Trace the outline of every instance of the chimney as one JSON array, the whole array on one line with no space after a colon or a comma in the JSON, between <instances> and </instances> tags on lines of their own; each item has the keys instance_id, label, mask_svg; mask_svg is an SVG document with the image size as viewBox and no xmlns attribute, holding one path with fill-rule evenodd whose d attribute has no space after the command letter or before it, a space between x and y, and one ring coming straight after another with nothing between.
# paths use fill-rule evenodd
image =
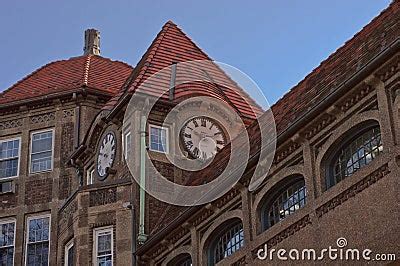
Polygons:
<instances>
[{"instance_id":1,"label":"chimney","mask_svg":"<svg viewBox=\"0 0 400 266\"><path fill-rule=\"evenodd\" d=\"M85 32L85 40L84 51L84 55L90 55L88 54L96 55L100 55L100 33L98 30L94 29L87 29Z\"/></svg>"}]
</instances>

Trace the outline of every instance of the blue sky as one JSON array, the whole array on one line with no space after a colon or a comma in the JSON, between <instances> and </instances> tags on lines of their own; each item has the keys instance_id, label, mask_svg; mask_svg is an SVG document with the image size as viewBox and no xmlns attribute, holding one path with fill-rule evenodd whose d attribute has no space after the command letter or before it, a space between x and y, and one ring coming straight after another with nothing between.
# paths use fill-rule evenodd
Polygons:
<instances>
[{"instance_id":1,"label":"blue sky","mask_svg":"<svg viewBox=\"0 0 400 266\"><path fill-rule=\"evenodd\" d=\"M185 32L207 53L215 60L234 66L249 75L259 86L272 104L301 80L324 59L341 46L389 4L391 0L338 0L332 1L310 0L290 0L238 1L234 0L170 1L80 1L76 0L64 1L0 1L0 92L39 67L51 61L81 55L83 46L83 33L86 28L93 27L101 31L101 56L123 61L135 66L165 22L171 18Z\"/></svg>"}]
</instances>

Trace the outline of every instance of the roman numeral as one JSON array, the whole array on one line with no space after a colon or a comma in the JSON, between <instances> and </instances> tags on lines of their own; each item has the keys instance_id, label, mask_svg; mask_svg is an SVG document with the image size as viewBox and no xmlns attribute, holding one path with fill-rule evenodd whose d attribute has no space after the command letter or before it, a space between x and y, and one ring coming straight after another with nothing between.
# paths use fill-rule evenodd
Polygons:
<instances>
[{"instance_id":1,"label":"roman numeral","mask_svg":"<svg viewBox=\"0 0 400 266\"><path fill-rule=\"evenodd\" d=\"M189 141L186 143L190 150L193 146L193 142L191 141Z\"/></svg>"},{"instance_id":2,"label":"roman numeral","mask_svg":"<svg viewBox=\"0 0 400 266\"><path fill-rule=\"evenodd\" d=\"M199 126L196 120L193 120L193 124L196 126L194 127L198 127Z\"/></svg>"},{"instance_id":3,"label":"roman numeral","mask_svg":"<svg viewBox=\"0 0 400 266\"><path fill-rule=\"evenodd\" d=\"M202 127L206 127L206 119L205 118L201 118L201 125Z\"/></svg>"},{"instance_id":4,"label":"roman numeral","mask_svg":"<svg viewBox=\"0 0 400 266\"><path fill-rule=\"evenodd\" d=\"M199 150L196 146L193 151L194 156L197 157L198 157L199 153Z\"/></svg>"},{"instance_id":5,"label":"roman numeral","mask_svg":"<svg viewBox=\"0 0 400 266\"><path fill-rule=\"evenodd\" d=\"M191 135L192 134L184 133L184 137L188 138L192 138Z\"/></svg>"}]
</instances>

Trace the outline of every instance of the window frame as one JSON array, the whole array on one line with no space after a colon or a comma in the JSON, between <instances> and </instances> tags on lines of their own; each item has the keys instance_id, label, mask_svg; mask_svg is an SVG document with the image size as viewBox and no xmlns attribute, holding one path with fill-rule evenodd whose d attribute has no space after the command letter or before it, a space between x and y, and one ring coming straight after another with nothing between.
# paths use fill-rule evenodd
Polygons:
<instances>
[{"instance_id":1,"label":"window frame","mask_svg":"<svg viewBox=\"0 0 400 266\"><path fill-rule=\"evenodd\" d=\"M307 188L304 176L300 174L296 174L294 175L288 176L283 179L271 188L272 193L264 199L260 209L261 231L263 232L271 228L275 225L286 219L287 217L301 209L307 204ZM304 182L304 205L298 209L286 216L281 220L271 226L269 217L269 212L272 206L278 198L290 188L300 182Z\"/></svg>"},{"instance_id":2,"label":"window frame","mask_svg":"<svg viewBox=\"0 0 400 266\"><path fill-rule=\"evenodd\" d=\"M17 137L1 139L0 142L0 144L6 142L10 141L19 140L18 154L18 158L17 173L15 176L0 178L0 183L6 182L10 180L12 180L19 177L20 173L21 154L21 137L19 136ZM16 159L13 157L12 158L4 159L0 159L0 162L12 159Z\"/></svg>"},{"instance_id":3,"label":"window frame","mask_svg":"<svg viewBox=\"0 0 400 266\"><path fill-rule=\"evenodd\" d=\"M16 226L17 228L16 219L14 218L8 218L0 220L0 225L8 224L10 223L14 223L14 233L13 246L12 244L13 250L13 265L15 265L15 250L16 234ZM9 247L11 246L6 246ZM6 247L1 247L4 248Z\"/></svg>"},{"instance_id":4,"label":"window frame","mask_svg":"<svg viewBox=\"0 0 400 266\"><path fill-rule=\"evenodd\" d=\"M114 227L112 226L105 226L107 227L102 227L94 228L93 231L93 259L94 265L98 265L98 236L100 233L104 233L109 232L111 235L111 254L110 252L111 258L111 265L114 265Z\"/></svg>"},{"instance_id":5,"label":"window frame","mask_svg":"<svg viewBox=\"0 0 400 266\"><path fill-rule=\"evenodd\" d=\"M64 266L68 266L69 262L68 253L71 248L74 248L74 238L72 238L72 239L68 241L65 245L64 252ZM74 261L72 263L74 266Z\"/></svg>"},{"instance_id":6,"label":"window frame","mask_svg":"<svg viewBox=\"0 0 400 266\"><path fill-rule=\"evenodd\" d=\"M95 166L94 164L90 166L86 171L86 185L90 185L94 184L95 176ZM92 182L89 182L90 181Z\"/></svg>"},{"instance_id":7,"label":"window frame","mask_svg":"<svg viewBox=\"0 0 400 266\"><path fill-rule=\"evenodd\" d=\"M169 152L169 127L165 127L150 123L148 127L148 148L150 151L164 154L168 154ZM165 151L156 150L151 148L151 128L155 128L163 130L165 130L166 134L166 144Z\"/></svg>"},{"instance_id":8,"label":"window frame","mask_svg":"<svg viewBox=\"0 0 400 266\"><path fill-rule=\"evenodd\" d=\"M55 138L55 132L54 128L48 128L46 129L38 130L30 132L30 141L29 160L29 174L31 175L41 173L49 172L53 171L54 167L54 158ZM46 132L48 132L51 131L52 133L52 140L51 159L51 168L49 169L38 171L33 172L32 165L32 156L33 136L34 134L38 134Z\"/></svg>"},{"instance_id":9,"label":"window frame","mask_svg":"<svg viewBox=\"0 0 400 266\"><path fill-rule=\"evenodd\" d=\"M325 161L325 168L323 172L325 176L323 181L325 191L333 187L344 180L344 179L349 178L357 172L374 161L375 157L367 164L354 171L351 175L345 177L338 181L334 174L334 168L337 161L340 155L345 148L350 145L360 137L369 131L377 128L380 132L380 141L382 149L377 156L378 158L384 151L384 147L382 139L382 132L379 122L375 121L368 121L355 126L355 127L345 132L341 138L339 138L341 145L337 148L332 149L329 153ZM335 147L334 143L331 147ZM339 141L334 142L338 143Z\"/></svg>"},{"instance_id":10,"label":"window frame","mask_svg":"<svg viewBox=\"0 0 400 266\"><path fill-rule=\"evenodd\" d=\"M35 215L27 217L26 222L26 228L25 235L26 233L25 240L25 261L24 265L27 266L28 262L27 257L28 259L28 244L30 244L29 241L29 223L31 220L47 218L49 219L48 238L47 243L48 241L48 266L50 265L50 261L51 245L51 215L49 214L44 214L40 215Z\"/></svg>"},{"instance_id":11,"label":"window frame","mask_svg":"<svg viewBox=\"0 0 400 266\"><path fill-rule=\"evenodd\" d=\"M209 245L207 249L207 265L211 266L219 263L225 259L233 255L245 246L244 228L242 220L239 218L230 219L215 229L214 232L218 232L216 236L215 236L210 240ZM240 244L239 248L234 251L230 254L217 261L216 262L215 251L220 240L223 236L227 234L237 226L241 226L241 229L236 233L239 234L239 243ZM233 236L229 240L224 248L224 253L227 252L227 247L231 240L237 236ZM240 232L242 232L243 236L240 240Z\"/></svg>"},{"instance_id":12,"label":"window frame","mask_svg":"<svg viewBox=\"0 0 400 266\"><path fill-rule=\"evenodd\" d=\"M130 127L129 125L123 132L122 135L122 147L123 151L122 156L125 161L127 161L128 157L127 151L128 153L127 144L127 137L129 137L131 138L130 141L132 146L132 134Z\"/></svg>"}]
</instances>

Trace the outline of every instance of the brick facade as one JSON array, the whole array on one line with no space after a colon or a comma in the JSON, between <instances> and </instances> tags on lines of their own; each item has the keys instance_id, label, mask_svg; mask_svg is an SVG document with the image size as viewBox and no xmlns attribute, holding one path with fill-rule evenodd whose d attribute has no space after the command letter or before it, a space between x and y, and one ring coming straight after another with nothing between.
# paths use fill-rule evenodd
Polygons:
<instances>
[{"instance_id":1,"label":"brick facade","mask_svg":"<svg viewBox=\"0 0 400 266\"><path fill-rule=\"evenodd\" d=\"M251 141L252 158L239 182L221 197L208 204L195 207L181 207L165 203L148 194L145 195L144 212L146 241L142 244L137 241L140 204L139 187L129 170L123 155L123 122L127 96L135 90L143 78L155 72L157 65L169 65L175 57L189 60L209 58L172 22L167 23L134 70L120 63L90 55L70 60L97 67L102 63L116 68L111 79L117 79L113 92L105 88L101 78L80 85L80 76L74 78L80 89L68 89L61 95L59 90L47 98L20 99L14 102L8 100L25 93L29 97L28 87L38 81L21 81L1 95L0 102L0 141L17 136L21 141L19 176L12 179L13 191L0 195L0 221L13 218L16 226L14 265L24 265L26 258L26 241L27 219L36 215L50 215L50 265L64 265L66 243L73 243L75 265L92 265L96 258L94 233L100 228L109 229L113 236L113 265L132 265L134 258L138 265L173 265L179 258L189 255L194 265L206 265L209 260L208 251L215 236L234 220L241 220L245 245L217 265L264 265L265 261L257 260L257 251L266 245L270 248L316 248L334 246L338 237L346 237L351 247L372 249L375 253L399 253L399 222L400 130L400 90L399 1L393 1L392 5L328 59L316 70L272 107L277 125L278 136L276 153L270 170L261 169L266 177L258 189L250 192L248 188L251 175L255 170L260 138L259 128L248 111L241 105L239 112L246 125ZM369 164L329 189L326 183L327 164L331 155L354 130L370 122L379 124L384 151ZM307 189L307 204L266 231L261 217L264 204L286 184L299 177L303 178ZM226 165L230 152L225 149L220 152L211 166L198 173L182 170L170 164L163 153L149 152L156 169L170 180L180 184L198 185L213 179ZM49 128L54 129L53 170L32 175L29 170L31 132ZM96 170L93 184L89 182L91 170L95 168L101 140L109 131L116 135L116 153L112 170L106 180L99 180ZM151 123L160 124L171 107L170 103L160 102L151 114ZM132 154L136 167L140 165L139 139L134 137ZM59 71L71 62L67 60L46 65ZM242 104L236 95L230 93L232 104ZM147 167L145 171L147 179L156 174ZM134 134L140 132L138 123L131 126ZM97 71L91 68L92 73L82 73L91 79ZM174 35L185 46L170 41ZM135 113L136 122L140 121L141 110ZM51 92L43 84L43 96ZM161 56L155 51L166 51L167 55ZM74 81L62 80L62 84L67 85ZM171 140L171 148L180 144ZM108 67L98 72L110 73ZM189 49L187 53L178 49ZM39 71L46 71L46 66Z\"/></svg>"}]
</instances>

